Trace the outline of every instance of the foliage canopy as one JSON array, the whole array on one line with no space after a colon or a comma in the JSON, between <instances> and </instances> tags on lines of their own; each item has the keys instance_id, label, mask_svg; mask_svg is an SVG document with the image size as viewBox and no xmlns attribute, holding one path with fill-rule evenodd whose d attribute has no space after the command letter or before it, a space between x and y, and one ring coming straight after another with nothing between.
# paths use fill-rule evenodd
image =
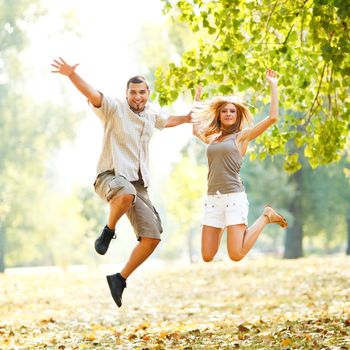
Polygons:
<instances>
[{"instance_id":1,"label":"foliage canopy","mask_svg":"<svg viewBox=\"0 0 350 350\"><path fill-rule=\"evenodd\" d=\"M218 0L214 1L196 0L162 0L164 4L164 11L171 14L175 21L187 23L198 40L198 46L183 53L180 64L170 63L166 71L159 67L156 73L157 80L155 86L160 104L165 105L176 100L180 91L187 89L193 90L200 81L210 96L214 94L230 94L244 91L251 104L258 106L267 102L265 90L264 72L268 66L278 71L279 77L281 108L284 112L284 117L279 127L259 139L255 151L272 154L285 154L284 168L288 171L295 171L301 168L297 149L302 149L311 166L316 167L339 159L344 149L349 131L350 42L349 38L350 18L350 8L345 0L309 0L284 2L265 0Z\"/></svg>"}]
</instances>

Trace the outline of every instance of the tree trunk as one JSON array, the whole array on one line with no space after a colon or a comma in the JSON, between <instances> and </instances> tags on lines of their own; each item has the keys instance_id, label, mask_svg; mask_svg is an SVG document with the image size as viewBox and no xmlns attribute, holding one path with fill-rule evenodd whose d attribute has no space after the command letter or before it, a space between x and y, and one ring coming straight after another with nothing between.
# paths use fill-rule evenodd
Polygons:
<instances>
[{"instance_id":1,"label":"tree trunk","mask_svg":"<svg viewBox=\"0 0 350 350\"><path fill-rule=\"evenodd\" d=\"M350 255L350 218L348 218L346 219L347 223L347 244L346 255Z\"/></svg>"},{"instance_id":2,"label":"tree trunk","mask_svg":"<svg viewBox=\"0 0 350 350\"><path fill-rule=\"evenodd\" d=\"M3 273L5 270L5 230L0 225L0 273Z\"/></svg>"},{"instance_id":3,"label":"tree trunk","mask_svg":"<svg viewBox=\"0 0 350 350\"><path fill-rule=\"evenodd\" d=\"M301 202L301 197L303 192L302 179L302 169L291 176L291 181L294 181L296 184L296 188L297 194L289 207L289 211L293 216L294 220L292 225L288 227L286 235L284 257L286 259L293 259L298 258L303 256L303 249L302 245L303 235L303 214Z\"/></svg>"}]
</instances>

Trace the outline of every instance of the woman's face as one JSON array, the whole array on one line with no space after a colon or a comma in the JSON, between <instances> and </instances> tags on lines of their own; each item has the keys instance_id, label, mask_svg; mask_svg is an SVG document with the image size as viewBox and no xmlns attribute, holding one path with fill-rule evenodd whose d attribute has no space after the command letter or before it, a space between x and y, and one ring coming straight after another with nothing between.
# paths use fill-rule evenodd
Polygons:
<instances>
[{"instance_id":1,"label":"woman's face","mask_svg":"<svg viewBox=\"0 0 350 350\"><path fill-rule=\"evenodd\" d=\"M221 128L226 129L230 127L236 123L237 119L237 109L235 105L231 103L226 103L220 110L219 119L221 123Z\"/></svg>"}]
</instances>

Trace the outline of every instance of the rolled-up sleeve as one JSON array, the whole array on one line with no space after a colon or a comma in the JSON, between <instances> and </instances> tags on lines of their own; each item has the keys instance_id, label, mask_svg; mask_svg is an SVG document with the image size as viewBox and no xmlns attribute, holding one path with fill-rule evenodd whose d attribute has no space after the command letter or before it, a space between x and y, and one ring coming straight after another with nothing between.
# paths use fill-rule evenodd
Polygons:
<instances>
[{"instance_id":1,"label":"rolled-up sleeve","mask_svg":"<svg viewBox=\"0 0 350 350\"><path fill-rule=\"evenodd\" d=\"M169 114L165 112L165 111L161 109L157 115L156 113L155 127L160 130L164 128L166 126L168 118L169 118Z\"/></svg>"},{"instance_id":2,"label":"rolled-up sleeve","mask_svg":"<svg viewBox=\"0 0 350 350\"><path fill-rule=\"evenodd\" d=\"M117 103L116 99L106 96L101 93L102 97L102 102L100 107L94 107L88 100L88 103L93 112L103 121L105 122L112 117L115 113L117 109Z\"/></svg>"}]
</instances>

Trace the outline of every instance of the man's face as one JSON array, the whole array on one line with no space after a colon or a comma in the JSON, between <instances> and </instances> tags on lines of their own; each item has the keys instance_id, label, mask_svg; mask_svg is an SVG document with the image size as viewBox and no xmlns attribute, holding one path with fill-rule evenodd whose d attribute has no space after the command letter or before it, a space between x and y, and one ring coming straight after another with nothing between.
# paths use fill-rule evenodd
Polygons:
<instances>
[{"instance_id":1,"label":"man's face","mask_svg":"<svg viewBox=\"0 0 350 350\"><path fill-rule=\"evenodd\" d=\"M138 113L143 111L148 100L150 93L145 83L130 83L128 88L126 92L126 96L128 103L130 107L134 112Z\"/></svg>"}]
</instances>

